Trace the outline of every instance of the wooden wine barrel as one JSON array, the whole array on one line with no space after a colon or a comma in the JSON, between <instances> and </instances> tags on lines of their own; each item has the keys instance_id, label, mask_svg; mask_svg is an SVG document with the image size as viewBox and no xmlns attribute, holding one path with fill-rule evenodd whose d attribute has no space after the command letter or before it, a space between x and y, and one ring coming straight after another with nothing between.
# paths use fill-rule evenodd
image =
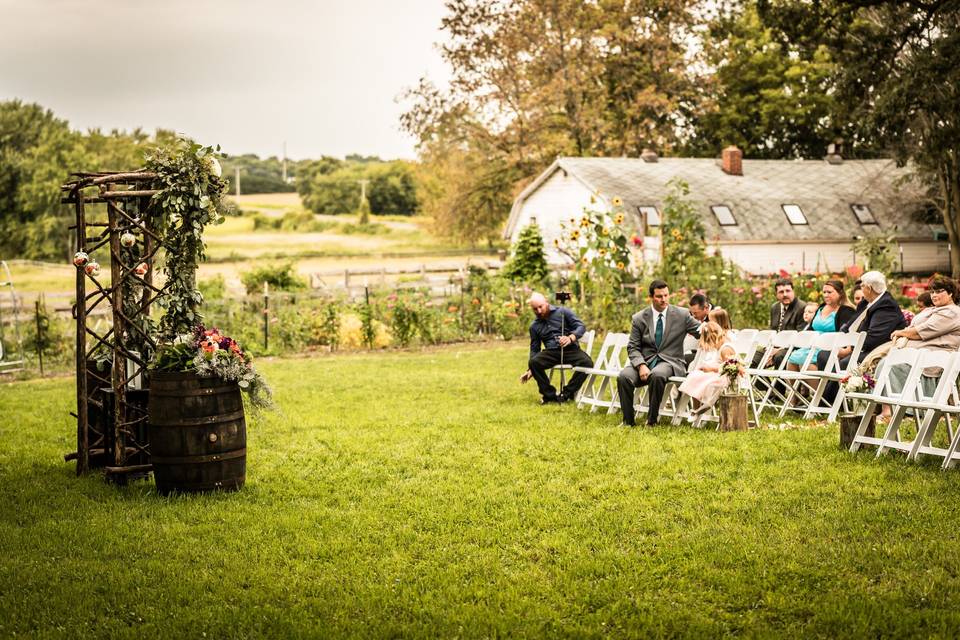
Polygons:
<instances>
[{"instance_id":1,"label":"wooden wine barrel","mask_svg":"<svg viewBox=\"0 0 960 640\"><path fill-rule=\"evenodd\" d=\"M234 382L227 382L217 378L201 378L194 373L172 372L151 372L148 414L151 460L159 493L166 495L172 492L200 492L218 490L237 490L244 485L246 465L246 429L240 387Z\"/></svg>"}]
</instances>

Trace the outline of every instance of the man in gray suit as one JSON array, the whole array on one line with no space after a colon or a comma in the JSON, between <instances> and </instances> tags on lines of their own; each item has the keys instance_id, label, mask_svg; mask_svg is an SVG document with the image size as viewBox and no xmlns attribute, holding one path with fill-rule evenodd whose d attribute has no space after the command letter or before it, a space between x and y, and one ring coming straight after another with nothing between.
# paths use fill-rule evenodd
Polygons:
<instances>
[{"instance_id":1,"label":"man in gray suit","mask_svg":"<svg viewBox=\"0 0 960 640\"><path fill-rule=\"evenodd\" d=\"M618 375L618 390L624 424L628 426L635 426L634 394L637 387L648 385L649 410L646 424L653 425L657 424L659 407L668 377L685 375L686 369L683 351L684 338L687 334L699 338L699 322L685 310L668 303L670 294L667 282L656 280L650 284L649 290L651 306L634 315L628 347L629 364Z\"/></svg>"}]
</instances>

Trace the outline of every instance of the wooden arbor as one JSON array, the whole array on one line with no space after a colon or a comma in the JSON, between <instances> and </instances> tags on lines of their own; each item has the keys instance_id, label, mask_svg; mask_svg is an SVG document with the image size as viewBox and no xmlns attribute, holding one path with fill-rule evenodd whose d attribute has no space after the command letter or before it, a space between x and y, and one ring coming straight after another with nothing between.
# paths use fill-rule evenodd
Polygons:
<instances>
[{"instance_id":1,"label":"wooden arbor","mask_svg":"<svg viewBox=\"0 0 960 640\"><path fill-rule=\"evenodd\" d=\"M162 243L150 214L156 174L144 171L120 173L74 173L75 179L60 188L66 193L61 202L74 205L76 238L76 301L73 311L76 322L77 450L64 458L75 459L78 476L97 466L105 468L108 478L123 483L131 476L144 475L150 470L147 436L146 388L147 366L157 346L150 313L152 303L164 294L165 288L154 285L154 262ZM102 305L108 306L110 323L91 317L90 313Z\"/></svg>"}]
</instances>

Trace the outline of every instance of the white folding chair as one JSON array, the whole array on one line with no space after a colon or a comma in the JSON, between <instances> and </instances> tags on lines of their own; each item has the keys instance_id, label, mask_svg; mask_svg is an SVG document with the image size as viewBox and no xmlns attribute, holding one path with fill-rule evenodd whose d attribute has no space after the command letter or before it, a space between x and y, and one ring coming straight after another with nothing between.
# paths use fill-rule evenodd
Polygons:
<instances>
[{"instance_id":1,"label":"white folding chair","mask_svg":"<svg viewBox=\"0 0 960 640\"><path fill-rule=\"evenodd\" d=\"M906 451L908 460L915 460L920 455L933 455L944 459L945 467L950 458L950 448L935 447L932 442L941 418L960 413L960 408L956 401L957 380L960 375L960 353L938 350L921 350L921 355L916 364L919 375L911 397L903 397L898 405L914 412L917 425L917 435L912 441L906 442L899 437L899 433L891 433L890 426L884 436L884 442L878 448L878 456L891 449L895 450ZM939 369L941 373L932 392L928 394L924 384L925 372L932 369ZM948 425L948 439L952 445L955 438ZM893 435L897 436L895 440L891 439Z\"/></svg>"},{"instance_id":2,"label":"white folding chair","mask_svg":"<svg viewBox=\"0 0 960 640\"><path fill-rule=\"evenodd\" d=\"M579 341L581 349L588 355L592 355L592 349L595 336L595 330L590 330L585 332L583 337ZM549 369L549 379L552 384L553 382L553 378L554 372L562 369L568 371L573 370L573 366L568 364L563 364L561 365L557 365Z\"/></svg>"},{"instance_id":3,"label":"white folding chair","mask_svg":"<svg viewBox=\"0 0 960 640\"><path fill-rule=\"evenodd\" d=\"M755 330L752 336L740 334L735 338L728 341L734 349L738 358L748 366L757 351L767 346L767 341L759 339L759 335ZM678 398L668 400L666 392L664 398L668 414L673 416L672 424L677 425L684 419L689 419L691 415L690 402L691 398L685 394L680 393ZM718 420L715 407L711 410L699 415L694 426L699 426L703 420ZM683 377L672 377L667 384L677 386L683 381ZM741 385L749 391L751 383L748 372ZM758 424L758 416L755 403L750 402L755 424ZM692 371L698 363L694 362L687 371ZM661 415L664 415L664 406L661 405Z\"/></svg>"},{"instance_id":4,"label":"white folding chair","mask_svg":"<svg viewBox=\"0 0 960 640\"><path fill-rule=\"evenodd\" d=\"M759 334L759 330L755 329L740 329L738 330L731 330L728 335L731 341L737 339L754 339Z\"/></svg>"},{"instance_id":5,"label":"white folding chair","mask_svg":"<svg viewBox=\"0 0 960 640\"><path fill-rule=\"evenodd\" d=\"M878 365L876 385L870 392L850 392L845 395L849 400L862 400L867 403L862 418L850 447L851 452L857 452L862 444L882 445L887 437L898 434L898 427L906 412L898 405L905 398L911 398L918 383L921 369L916 366L921 354L920 350L911 348L903 349L895 349L890 351ZM880 437L865 435L866 431L878 405L891 405L892 415L886 433ZM892 388L890 372L894 367L903 367L906 371L906 381L900 390Z\"/></svg>"},{"instance_id":6,"label":"white folding chair","mask_svg":"<svg viewBox=\"0 0 960 640\"><path fill-rule=\"evenodd\" d=\"M761 368L751 369L749 373L753 382L752 392L762 393L762 397L759 403L758 414L763 412L767 407L776 409L782 417L787 402L787 398L792 389L787 380L792 377L793 372L787 370L790 354L799 349L812 347L814 341L819 334L812 332L779 332L774 338L764 359L772 358L773 352L780 350L784 351L782 359L776 368ZM810 354L807 359L809 363Z\"/></svg>"},{"instance_id":7,"label":"white folding chair","mask_svg":"<svg viewBox=\"0 0 960 640\"><path fill-rule=\"evenodd\" d=\"M852 373L858 366L858 361L866 336L865 332L855 332L851 333L841 332L832 335L836 336L833 348L823 370L809 372L810 376L818 380L815 393L808 406L804 417L808 419L817 414L826 414L828 422L834 422L846 403L845 392L840 381ZM829 407L821 406L824 390L831 381L838 384L839 388L833 402ZM846 368L841 368L840 364L839 351L848 347L852 349Z\"/></svg>"},{"instance_id":8,"label":"white folding chair","mask_svg":"<svg viewBox=\"0 0 960 640\"><path fill-rule=\"evenodd\" d=\"M593 367L589 368L581 367L575 367L573 371L587 373L587 378L582 386L577 399L577 407L589 406L591 412L595 412L598 408L606 408L609 413L613 413L619 406L617 395L616 379L620 371L627 364L627 344L629 340L629 334L619 333L608 333L605 338Z\"/></svg>"}]
</instances>

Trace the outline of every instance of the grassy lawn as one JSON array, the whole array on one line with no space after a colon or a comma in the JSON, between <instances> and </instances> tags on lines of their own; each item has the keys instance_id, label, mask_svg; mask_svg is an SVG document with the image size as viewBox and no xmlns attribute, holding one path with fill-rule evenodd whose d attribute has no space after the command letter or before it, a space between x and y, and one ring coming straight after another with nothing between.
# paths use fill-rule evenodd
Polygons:
<instances>
[{"instance_id":1,"label":"grassy lawn","mask_svg":"<svg viewBox=\"0 0 960 640\"><path fill-rule=\"evenodd\" d=\"M419 353L396 352L261 362L276 389L280 411L250 420L247 488L236 494L159 498L149 481L118 490L94 476L77 479L60 457L74 446L73 381L68 378L0 385L0 635L135 637L470 636L827 636L954 636L960 622L960 553L960 475L890 457L882 460L838 451L836 427L811 424L803 428L723 434L686 428L618 429L616 417L578 412L571 406L539 408L534 387L515 383L526 359L523 346L514 344L491 347L463 346Z\"/></svg>"}]
</instances>

